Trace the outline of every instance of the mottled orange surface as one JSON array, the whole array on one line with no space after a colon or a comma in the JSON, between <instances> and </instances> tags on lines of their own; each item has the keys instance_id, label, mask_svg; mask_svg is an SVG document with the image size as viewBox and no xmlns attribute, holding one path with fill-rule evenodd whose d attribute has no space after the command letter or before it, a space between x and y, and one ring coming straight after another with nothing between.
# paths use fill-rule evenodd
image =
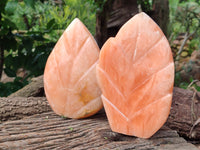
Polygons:
<instances>
[{"instance_id":1,"label":"mottled orange surface","mask_svg":"<svg viewBox=\"0 0 200 150\"><path fill-rule=\"evenodd\" d=\"M108 39L101 49L99 61L97 68L97 77L102 93L102 99L111 128L113 131L129 135L132 135L143 138L149 138L157 131L158 131L165 122L169 114L172 100L172 94L174 78L174 65L171 50L168 41L159 27L151 18L144 13L139 13L122 26L115 38Z\"/></svg>"},{"instance_id":2,"label":"mottled orange surface","mask_svg":"<svg viewBox=\"0 0 200 150\"><path fill-rule=\"evenodd\" d=\"M49 103L52 109L58 114L66 117L73 118L84 118L92 115L99 111L103 107L102 102L100 97L101 93L100 89L98 86L96 78L96 65L98 61L99 55L99 49L94 39L90 33L80 20L76 18L73 21L64 32L58 41L50 55L47 61L44 73L44 87L46 96Z\"/></svg>"}]
</instances>

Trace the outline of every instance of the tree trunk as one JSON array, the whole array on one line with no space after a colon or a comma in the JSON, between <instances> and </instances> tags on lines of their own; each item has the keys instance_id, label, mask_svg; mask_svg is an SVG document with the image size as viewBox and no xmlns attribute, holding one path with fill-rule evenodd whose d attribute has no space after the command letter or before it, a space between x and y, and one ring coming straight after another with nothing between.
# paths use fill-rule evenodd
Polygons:
<instances>
[{"instance_id":1,"label":"tree trunk","mask_svg":"<svg viewBox=\"0 0 200 150\"><path fill-rule=\"evenodd\" d=\"M106 38L113 37L117 34L117 33L121 26L128 20L138 13L138 8L137 1L135 0L123 1L125 0L115 0L113 3L111 11L109 12L107 26L108 37Z\"/></svg>"},{"instance_id":2,"label":"tree trunk","mask_svg":"<svg viewBox=\"0 0 200 150\"><path fill-rule=\"evenodd\" d=\"M117 150L134 149L142 150L146 149L157 150L165 149L188 150L198 150L198 148L191 144L186 142L184 139L178 136L177 132L170 129L166 127L162 127L155 135L148 139L143 139L132 136L128 136L112 132L109 126L104 112L103 111L91 117L84 119L77 120L75 119L65 119L58 116L54 112L49 112L31 116L21 120L12 121L8 121L0 124L0 149L42 149L46 150L53 149L68 149L73 150L77 149L94 150L105 149L103 150L113 149Z\"/></svg>"},{"instance_id":3,"label":"tree trunk","mask_svg":"<svg viewBox=\"0 0 200 150\"><path fill-rule=\"evenodd\" d=\"M102 46L109 37L114 36L116 35L120 27L129 19L137 13L138 13L137 1L135 0L123 1L125 0L107 0L107 1L104 6L102 11L101 12L96 14L96 35L95 37L98 44L101 49Z\"/></svg>"},{"instance_id":4,"label":"tree trunk","mask_svg":"<svg viewBox=\"0 0 200 150\"><path fill-rule=\"evenodd\" d=\"M108 15L104 12L100 13L99 12L96 16L97 20L96 18L96 34L95 36L98 46L101 48L103 44L106 40L107 33L106 26L106 15Z\"/></svg>"},{"instance_id":5,"label":"tree trunk","mask_svg":"<svg viewBox=\"0 0 200 150\"><path fill-rule=\"evenodd\" d=\"M1 80L3 70L4 58L4 47L2 46L6 43L2 43L2 36L0 36L0 82ZM4 13L6 4L7 2L7 0L1 0L0 5L0 28L1 30L2 18L2 13Z\"/></svg>"},{"instance_id":6,"label":"tree trunk","mask_svg":"<svg viewBox=\"0 0 200 150\"><path fill-rule=\"evenodd\" d=\"M1 79L3 70L4 58L4 48L3 50L2 46L0 42L0 81Z\"/></svg>"},{"instance_id":7,"label":"tree trunk","mask_svg":"<svg viewBox=\"0 0 200 150\"><path fill-rule=\"evenodd\" d=\"M127 1L121 0L108 0L105 4L102 11L101 12L96 14L96 39L99 46L101 48L105 41L110 37L112 37L116 35L121 26L133 16L139 12L137 2L136 0L131 0ZM153 10L146 12L160 27L166 36L168 37L168 33L169 13L169 4L168 0L154 0L153 3Z\"/></svg>"},{"instance_id":8,"label":"tree trunk","mask_svg":"<svg viewBox=\"0 0 200 150\"><path fill-rule=\"evenodd\" d=\"M0 35L0 40L1 40L0 43L0 82L1 80L3 69L4 58L4 54L3 43L1 41L2 41L2 37ZM1 18L2 20L1 10L0 12L0 30L1 28Z\"/></svg>"},{"instance_id":9,"label":"tree trunk","mask_svg":"<svg viewBox=\"0 0 200 150\"><path fill-rule=\"evenodd\" d=\"M97 43L99 46L101 48L103 44L104 44L107 39L107 29L108 13L109 13L112 6L112 4L114 0L107 0L104 5L101 11L99 12L97 12L96 17L96 33L95 38L97 42Z\"/></svg>"},{"instance_id":10,"label":"tree trunk","mask_svg":"<svg viewBox=\"0 0 200 150\"><path fill-rule=\"evenodd\" d=\"M168 31L169 15L169 4L168 0L154 0L153 3L153 12L152 10L151 14L149 14L152 18L160 27L164 33L166 37L167 36L168 38Z\"/></svg>"}]
</instances>

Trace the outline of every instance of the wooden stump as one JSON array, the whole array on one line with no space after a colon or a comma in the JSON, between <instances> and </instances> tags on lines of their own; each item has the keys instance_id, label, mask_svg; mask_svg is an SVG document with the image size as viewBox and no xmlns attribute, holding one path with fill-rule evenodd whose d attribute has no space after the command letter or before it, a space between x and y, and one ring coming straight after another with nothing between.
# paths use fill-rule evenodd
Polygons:
<instances>
[{"instance_id":1,"label":"wooden stump","mask_svg":"<svg viewBox=\"0 0 200 150\"><path fill-rule=\"evenodd\" d=\"M112 132L108 124L104 111L102 111L95 115L89 118L79 120L62 118L55 114L53 111L35 115L19 120L3 122L0 126L0 149L48 149L78 149L93 150L98 149L106 150L110 149L121 150L130 149L147 150L145 149L158 150L160 149L165 150L198 150L198 148L191 144L186 142L184 139L178 136L177 132L170 129L166 127L162 127L154 136L149 139L145 139L137 138L132 136L128 136Z\"/></svg>"},{"instance_id":2,"label":"wooden stump","mask_svg":"<svg viewBox=\"0 0 200 150\"><path fill-rule=\"evenodd\" d=\"M196 93L195 91L182 89L180 88L174 88L172 104L171 110L166 125L171 128L175 130L182 136L187 138L196 140L200 141L200 93Z\"/></svg>"}]
</instances>

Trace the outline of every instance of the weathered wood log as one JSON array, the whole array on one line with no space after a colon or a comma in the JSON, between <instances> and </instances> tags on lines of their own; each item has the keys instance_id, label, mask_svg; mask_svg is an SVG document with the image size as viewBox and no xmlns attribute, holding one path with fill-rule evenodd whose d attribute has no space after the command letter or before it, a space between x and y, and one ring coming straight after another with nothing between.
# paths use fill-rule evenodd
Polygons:
<instances>
[{"instance_id":1,"label":"weathered wood log","mask_svg":"<svg viewBox=\"0 0 200 150\"><path fill-rule=\"evenodd\" d=\"M200 120L198 122L198 120L200 117L200 93L195 93L194 91L190 90L186 90L179 88L174 88L173 97L172 106L169 118L168 119L166 125L171 128L176 130L182 136L200 141Z\"/></svg>"},{"instance_id":2,"label":"weathered wood log","mask_svg":"<svg viewBox=\"0 0 200 150\"><path fill-rule=\"evenodd\" d=\"M131 149L136 149L141 150L147 149L156 150L163 149L169 150L173 149L180 150L198 150L198 148L191 144L187 142L177 134L177 132L163 126L154 136L149 139L144 139L138 138L131 136L127 136L113 132L111 130L106 119L105 113L101 112L89 118L79 120L71 119L65 119L60 117L56 115L52 111L50 112L44 113L28 117L21 120L12 121L8 121L0 124L0 149L48 149L83 149L87 150L92 149L101 149L105 150L110 149L120 150Z\"/></svg>"},{"instance_id":3,"label":"weathered wood log","mask_svg":"<svg viewBox=\"0 0 200 150\"><path fill-rule=\"evenodd\" d=\"M32 79L32 82L27 85L21 89L14 93L9 96L10 97L40 97L46 95L44 94L44 90L43 86L44 88L43 81L43 75L40 76Z\"/></svg>"},{"instance_id":4,"label":"weathered wood log","mask_svg":"<svg viewBox=\"0 0 200 150\"><path fill-rule=\"evenodd\" d=\"M23 117L35 114L37 114L45 112L52 110L51 109L45 97L32 97L26 98L20 97L16 97L14 98L0 98L0 123L3 121L10 120L14 120L23 118Z\"/></svg>"},{"instance_id":5,"label":"weathered wood log","mask_svg":"<svg viewBox=\"0 0 200 150\"><path fill-rule=\"evenodd\" d=\"M186 90L174 87L173 97L173 101L171 110L170 115L167 121L166 125L171 128L177 130L180 135L185 137L188 138L196 140L200 140L200 123L198 122L198 118L200 118L200 100L196 100L200 98L196 95L193 99L194 93L194 92L190 90ZM31 98L6 98L0 99L0 117L1 121L3 121L11 119L18 119L28 115L45 112L50 110L50 108L47 102L46 98L33 98L29 97Z\"/></svg>"}]
</instances>

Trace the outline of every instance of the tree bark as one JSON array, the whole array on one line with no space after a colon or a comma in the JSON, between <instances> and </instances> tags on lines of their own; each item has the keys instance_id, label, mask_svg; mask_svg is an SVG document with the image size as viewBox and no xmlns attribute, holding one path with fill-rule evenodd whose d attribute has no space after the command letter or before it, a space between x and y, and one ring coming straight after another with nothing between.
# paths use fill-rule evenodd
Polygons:
<instances>
[{"instance_id":1,"label":"tree bark","mask_svg":"<svg viewBox=\"0 0 200 150\"><path fill-rule=\"evenodd\" d=\"M45 112L50 111L51 109L45 97L38 97L36 98L32 97L26 98L20 97L17 97L13 98L0 98L0 122L2 122L8 120L12 120L21 119L24 117L28 116Z\"/></svg>"},{"instance_id":2,"label":"tree bark","mask_svg":"<svg viewBox=\"0 0 200 150\"><path fill-rule=\"evenodd\" d=\"M100 48L102 47L102 46L109 37L111 37L115 36L122 25L129 19L137 13L138 13L137 2L136 0L131 0L127 1L121 0L107 0L107 1L104 6L102 11L97 13L96 16L96 34L95 38Z\"/></svg>"},{"instance_id":3,"label":"tree bark","mask_svg":"<svg viewBox=\"0 0 200 150\"><path fill-rule=\"evenodd\" d=\"M12 121L8 121L0 124L0 149L48 149L71 149L69 150L82 149L88 150L93 149L93 150L106 149L104 150L113 149L118 149L122 150L129 149L136 149L140 150L144 149L159 150L169 149L184 150L198 150L198 148L191 144L186 142L184 139L178 136L177 132L170 129L166 127L162 127L158 132L149 139L145 139L137 138L133 136L128 136L112 132L110 128L106 119L105 113L103 111L89 118L77 120L75 119L62 118L58 116L53 112L49 112L31 116L21 120Z\"/></svg>"},{"instance_id":4,"label":"tree bark","mask_svg":"<svg viewBox=\"0 0 200 150\"><path fill-rule=\"evenodd\" d=\"M99 46L101 48L107 39L108 35L107 37L107 27L108 15L112 7L112 4L114 0L107 0L104 5L102 10L101 11L96 13L96 33L95 38L97 42L97 43Z\"/></svg>"},{"instance_id":5,"label":"tree bark","mask_svg":"<svg viewBox=\"0 0 200 150\"><path fill-rule=\"evenodd\" d=\"M117 33L121 26L133 16L139 12L138 5L136 0L128 0L130 1L118 0L108 0L106 4L104 5L103 9L104 10L99 13L96 14L96 35L95 37L100 48L101 48L105 41L110 37L114 37ZM168 0L154 0L153 3L153 7L151 11L146 12L160 27L166 36L168 37L168 33L169 13L169 4Z\"/></svg>"},{"instance_id":6,"label":"tree bark","mask_svg":"<svg viewBox=\"0 0 200 150\"><path fill-rule=\"evenodd\" d=\"M0 81L1 79L3 70L4 58L4 48L3 50L1 43L0 45Z\"/></svg>"},{"instance_id":7,"label":"tree bark","mask_svg":"<svg viewBox=\"0 0 200 150\"><path fill-rule=\"evenodd\" d=\"M2 44L1 40L2 42L2 37L0 36L1 41L0 42L0 82L1 80L3 70L4 56L3 42ZM0 12L0 30L1 28L1 18L2 20L1 10Z\"/></svg>"},{"instance_id":8,"label":"tree bark","mask_svg":"<svg viewBox=\"0 0 200 150\"><path fill-rule=\"evenodd\" d=\"M135 0L123 1L125 0L115 0L112 5L112 8L108 15L107 28L107 34L108 34L107 38L116 36L117 33L122 25L128 20L138 13L138 8L137 1Z\"/></svg>"},{"instance_id":9,"label":"tree bark","mask_svg":"<svg viewBox=\"0 0 200 150\"><path fill-rule=\"evenodd\" d=\"M4 58L4 47L2 46L6 43L2 43L2 36L0 36L0 82L1 80L3 70ZM4 13L6 4L7 2L7 0L1 0L0 5L0 28L1 30L2 18L2 13Z\"/></svg>"}]
</instances>

